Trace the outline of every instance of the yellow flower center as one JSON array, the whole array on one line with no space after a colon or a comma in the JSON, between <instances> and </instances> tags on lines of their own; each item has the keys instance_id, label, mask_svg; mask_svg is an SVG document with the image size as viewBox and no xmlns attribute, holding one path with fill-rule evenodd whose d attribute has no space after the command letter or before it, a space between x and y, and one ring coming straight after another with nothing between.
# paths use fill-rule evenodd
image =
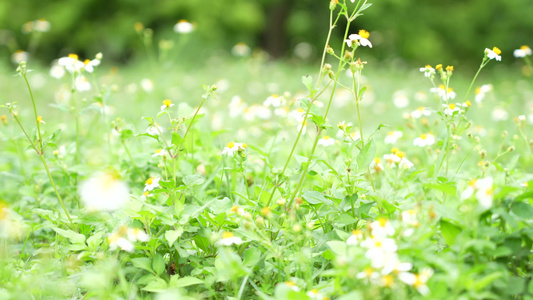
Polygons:
<instances>
[{"instance_id":1,"label":"yellow flower center","mask_svg":"<svg viewBox=\"0 0 533 300\"><path fill-rule=\"evenodd\" d=\"M519 48L522 50L528 50L531 48L529 46L525 45L524 45Z\"/></svg>"},{"instance_id":2,"label":"yellow flower center","mask_svg":"<svg viewBox=\"0 0 533 300\"><path fill-rule=\"evenodd\" d=\"M470 107L471 105L471 103L468 99L465 103L467 107Z\"/></svg>"},{"instance_id":3,"label":"yellow flower center","mask_svg":"<svg viewBox=\"0 0 533 300\"><path fill-rule=\"evenodd\" d=\"M3 202L0 202L0 220L2 220L6 218L7 213L6 208L7 208L7 204Z\"/></svg>"},{"instance_id":4,"label":"yellow flower center","mask_svg":"<svg viewBox=\"0 0 533 300\"><path fill-rule=\"evenodd\" d=\"M480 93L481 91L481 87L477 87L475 91L475 93L476 95Z\"/></svg>"},{"instance_id":5,"label":"yellow flower center","mask_svg":"<svg viewBox=\"0 0 533 300\"><path fill-rule=\"evenodd\" d=\"M43 116L38 116L37 118L37 122L41 122L43 118L41 117Z\"/></svg>"},{"instance_id":6,"label":"yellow flower center","mask_svg":"<svg viewBox=\"0 0 533 300\"><path fill-rule=\"evenodd\" d=\"M232 207L231 210L233 212L237 212L239 208L240 207L236 205Z\"/></svg>"},{"instance_id":7,"label":"yellow flower center","mask_svg":"<svg viewBox=\"0 0 533 300\"><path fill-rule=\"evenodd\" d=\"M382 278L383 279L383 283L385 287L389 287L393 285L394 281L394 279L391 275L387 275Z\"/></svg>"},{"instance_id":8,"label":"yellow flower center","mask_svg":"<svg viewBox=\"0 0 533 300\"><path fill-rule=\"evenodd\" d=\"M395 154L396 153L400 150L397 148L392 148L391 151L391 153Z\"/></svg>"},{"instance_id":9,"label":"yellow flower center","mask_svg":"<svg viewBox=\"0 0 533 300\"><path fill-rule=\"evenodd\" d=\"M454 67L452 66L447 66L446 69L446 71L453 71L454 69Z\"/></svg>"},{"instance_id":10,"label":"yellow flower center","mask_svg":"<svg viewBox=\"0 0 533 300\"><path fill-rule=\"evenodd\" d=\"M364 271L367 277L369 277L374 273L374 269L370 267L368 267L364 269Z\"/></svg>"},{"instance_id":11,"label":"yellow flower center","mask_svg":"<svg viewBox=\"0 0 533 300\"><path fill-rule=\"evenodd\" d=\"M435 69L437 70L441 70L443 66L442 64L437 64L439 65L436 65Z\"/></svg>"},{"instance_id":12,"label":"yellow flower center","mask_svg":"<svg viewBox=\"0 0 533 300\"><path fill-rule=\"evenodd\" d=\"M445 90L445 85L444 84L440 84L439 87L439 89Z\"/></svg>"},{"instance_id":13,"label":"yellow flower center","mask_svg":"<svg viewBox=\"0 0 533 300\"><path fill-rule=\"evenodd\" d=\"M418 107L417 110L421 112L424 111L425 107Z\"/></svg>"},{"instance_id":14,"label":"yellow flower center","mask_svg":"<svg viewBox=\"0 0 533 300\"><path fill-rule=\"evenodd\" d=\"M79 58L80 57L76 54L72 54L72 53L68 55L68 57L73 59L78 60Z\"/></svg>"},{"instance_id":15,"label":"yellow flower center","mask_svg":"<svg viewBox=\"0 0 533 300\"><path fill-rule=\"evenodd\" d=\"M144 28L144 25L140 22L136 22L134 25L134 29L139 32L140 30L141 32Z\"/></svg>"},{"instance_id":16,"label":"yellow flower center","mask_svg":"<svg viewBox=\"0 0 533 300\"><path fill-rule=\"evenodd\" d=\"M90 61L89 59L85 59L84 62L85 65L87 65L91 62Z\"/></svg>"},{"instance_id":17,"label":"yellow flower center","mask_svg":"<svg viewBox=\"0 0 533 300\"><path fill-rule=\"evenodd\" d=\"M271 212L270 208L269 207L265 207L261 209L261 215L265 216L270 214Z\"/></svg>"},{"instance_id":18,"label":"yellow flower center","mask_svg":"<svg viewBox=\"0 0 533 300\"><path fill-rule=\"evenodd\" d=\"M427 134L421 134L420 136L422 139L426 139L427 138Z\"/></svg>"},{"instance_id":19,"label":"yellow flower center","mask_svg":"<svg viewBox=\"0 0 533 300\"><path fill-rule=\"evenodd\" d=\"M363 29L359 30L358 34L363 38L368 39L370 35L369 32Z\"/></svg>"},{"instance_id":20,"label":"yellow flower center","mask_svg":"<svg viewBox=\"0 0 533 300\"><path fill-rule=\"evenodd\" d=\"M170 107L171 104L172 106L172 101L168 99L165 99L163 102L163 103L165 106Z\"/></svg>"},{"instance_id":21,"label":"yellow flower center","mask_svg":"<svg viewBox=\"0 0 533 300\"><path fill-rule=\"evenodd\" d=\"M352 231L352 235L361 235L362 233L362 231L360 230L356 230L358 229Z\"/></svg>"},{"instance_id":22,"label":"yellow flower center","mask_svg":"<svg viewBox=\"0 0 533 300\"><path fill-rule=\"evenodd\" d=\"M291 287L295 286L295 283L292 281L286 281L285 284Z\"/></svg>"},{"instance_id":23,"label":"yellow flower center","mask_svg":"<svg viewBox=\"0 0 533 300\"><path fill-rule=\"evenodd\" d=\"M246 149L247 148L247 144L245 143L243 143L242 146L242 148Z\"/></svg>"},{"instance_id":24,"label":"yellow flower center","mask_svg":"<svg viewBox=\"0 0 533 300\"><path fill-rule=\"evenodd\" d=\"M499 48L495 47L493 47L492 51L498 55L500 55L502 52Z\"/></svg>"},{"instance_id":25,"label":"yellow flower center","mask_svg":"<svg viewBox=\"0 0 533 300\"><path fill-rule=\"evenodd\" d=\"M228 148L232 149L234 146L235 145L234 142L230 142L225 146Z\"/></svg>"},{"instance_id":26,"label":"yellow flower center","mask_svg":"<svg viewBox=\"0 0 533 300\"><path fill-rule=\"evenodd\" d=\"M325 140L329 140L330 138L330 136L324 136L323 139Z\"/></svg>"},{"instance_id":27,"label":"yellow flower center","mask_svg":"<svg viewBox=\"0 0 533 300\"><path fill-rule=\"evenodd\" d=\"M455 110L456 106L454 103L450 103L449 106L449 108L453 110L454 108Z\"/></svg>"},{"instance_id":28,"label":"yellow flower center","mask_svg":"<svg viewBox=\"0 0 533 300\"><path fill-rule=\"evenodd\" d=\"M151 185L153 182L153 178L150 178L146 180L145 183L147 185Z\"/></svg>"},{"instance_id":29,"label":"yellow flower center","mask_svg":"<svg viewBox=\"0 0 533 300\"><path fill-rule=\"evenodd\" d=\"M400 158L404 158L405 157L405 153L401 151L398 151L394 154Z\"/></svg>"},{"instance_id":30,"label":"yellow flower center","mask_svg":"<svg viewBox=\"0 0 533 300\"><path fill-rule=\"evenodd\" d=\"M378 221L381 227L385 227L385 226L387 223L387 219L383 218L378 218Z\"/></svg>"},{"instance_id":31,"label":"yellow flower center","mask_svg":"<svg viewBox=\"0 0 533 300\"><path fill-rule=\"evenodd\" d=\"M145 191L144 193L143 191L143 196L147 197L149 195L149 191Z\"/></svg>"},{"instance_id":32,"label":"yellow flower center","mask_svg":"<svg viewBox=\"0 0 533 300\"><path fill-rule=\"evenodd\" d=\"M381 159L379 158L375 158L374 161L375 164L377 164L381 163Z\"/></svg>"},{"instance_id":33,"label":"yellow flower center","mask_svg":"<svg viewBox=\"0 0 533 300\"><path fill-rule=\"evenodd\" d=\"M426 65L425 67L426 69L430 69L433 67L430 65Z\"/></svg>"},{"instance_id":34,"label":"yellow flower center","mask_svg":"<svg viewBox=\"0 0 533 300\"><path fill-rule=\"evenodd\" d=\"M224 232L222 235L222 237L223 239L230 238L234 237L234 234L231 232Z\"/></svg>"}]
</instances>

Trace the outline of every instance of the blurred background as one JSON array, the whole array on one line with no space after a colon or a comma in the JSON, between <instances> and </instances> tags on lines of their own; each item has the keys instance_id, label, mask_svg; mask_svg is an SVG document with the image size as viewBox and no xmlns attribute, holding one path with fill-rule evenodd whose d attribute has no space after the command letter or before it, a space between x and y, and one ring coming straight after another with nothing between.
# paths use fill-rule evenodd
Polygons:
<instances>
[{"instance_id":1,"label":"blurred background","mask_svg":"<svg viewBox=\"0 0 533 300\"><path fill-rule=\"evenodd\" d=\"M12 55L18 50L28 51L32 61L48 65L53 60L72 52L91 58L98 52L103 52L106 60L118 65L146 59L146 45L160 50L161 46L173 48L187 47L174 56L176 60L192 61L215 55L230 55L232 48L238 43L245 43L253 51L263 50L272 59L300 60L315 63L321 53L328 27L329 9L329 0L152 0L148 1L132 0L19 0L15 1L3 0L0 4L0 59L7 64L11 63ZM485 47L498 46L503 52L504 61L513 62L512 50L524 44L533 44L533 0L440 0L379 0L354 23L353 33L362 28L370 31L374 48L363 53L378 61L415 66L440 63L467 66L473 69L478 67ZM175 23L184 18L195 26L194 32L184 37L173 30ZM26 22L43 19L49 22L49 30L37 30ZM337 31L332 43L341 43L341 32Z\"/></svg>"}]
</instances>

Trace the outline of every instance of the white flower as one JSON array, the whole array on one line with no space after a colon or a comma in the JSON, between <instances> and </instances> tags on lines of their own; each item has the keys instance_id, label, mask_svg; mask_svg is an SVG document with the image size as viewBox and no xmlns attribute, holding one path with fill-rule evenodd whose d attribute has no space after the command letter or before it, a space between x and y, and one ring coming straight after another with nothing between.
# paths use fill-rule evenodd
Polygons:
<instances>
[{"instance_id":1,"label":"white flower","mask_svg":"<svg viewBox=\"0 0 533 300\"><path fill-rule=\"evenodd\" d=\"M361 242L363 238L363 234L361 230L353 230L351 235L346 241L348 245L357 245Z\"/></svg>"},{"instance_id":2,"label":"white flower","mask_svg":"<svg viewBox=\"0 0 533 300\"><path fill-rule=\"evenodd\" d=\"M100 65L101 60L97 58L96 58L92 60L87 59L83 62L84 64L84 70L87 72L91 73L94 71L94 67ZM99 53L100 55L101 57L101 53ZM97 56L99 56L98 53Z\"/></svg>"},{"instance_id":3,"label":"white flower","mask_svg":"<svg viewBox=\"0 0 533 300\"><path fill-rule=\"evenodd\" d=\"M468 186L461 194L461 199L466 199L471 197L475 192L475 196L478 201L480 205L483 209L488 209L492 207L493 199L493 181L492 177L488 177L481 179L474 179L468 182Z\"/></svg>"},{"instance_id":4,"label":"white flower","mask_svg":"<svg viewBox=\"0 0 533 300\"><path fill-rule=\"evenodd\" d=\"M222 151L223 156L225 154L229 156L233 156L235 152L236 152L240 150L244 150L247 148L247 144L245 143L236 143L232 141L227 144Z\"/></svg>"},{"instance_id":5,"label":"white flower","mask_svg":"<svg viewBox=\"0 0 533 300\"><path fill-rule=\"evenodd\" d=\"M433 269L426 268L421 270L419 274L414 274L405 272L398 274L398 278L405 283L412 286L417 289L420 294L425 295L429 294L430 291L426 284L429 279L433 274Z\"/></svg>"},{"instance_id":6,"label":"white flower","mask_svg":"<svg viewBox=\"0 0 533 300\"><path fill-rule=\"evenodd\" d=\"M177 22L174 27L174 31L178 33L185 34L192 32L194 29L194 25L185 20L181 20Z\"/></svg>"},{"instance_id":7,"label":"white flower","mask_svg":"<svg viewBox=\"0 0 533 300\"><path fill-rule=\"evenodd\" d=\"M415 111L411 112L410 116L415 119L417 119L423 116L430 116L432 112L425 107L418 107Z\"/></svg>"},{"instance_id":8,"label":"white flower","mask_svg":"<svg viewBox=\"0 0 533 300\"><path fill-rule=\"evenodd\" d=\"M413 163L406 158L402 158L399 164L399 168L404 169L409 169L413 167L414 165Z\"/></svg>"},{"instance_id":9,"label":"white flower","mask_svg":"<svg viewBox=\"0 0 533 300\"><path fill-rule=\"evenodd\" d=\"M483 85L480 87L476 88L475 95L475 101L478 103L480 103L484 98L486 94L492 90L492 85L490 84L485 84L487 85Z\"/></svg>"},{"instance_id":10,"label":"white flower","mask_svg":"<svg viewBox=\"0 0 533 300\"><path fill-rule=\"evenodd\" d=\"M106 211L112 211L123 207L129 198L129 189L126 183L120 180L115 174L107 173L95 173L93 176L81 183L79 191L82 200L89 210Z\"/></svg>"},{"instance_id":11,"label":"white flower","mask_svg":"<svg viewBox=\"0 0 533 300\"><path fill-rule=\"evenodd\" d=\"M137 241L146 242L150 240L150 236L144 232L144 230L137 228L128 228L126 233L129 240L133 242Z\"/></svg>"},{"instance_id":12,"label":"white flower","mask_svg":"<svg viewBox=\"0 0 533 300\"><path fill-rule=\"evenodd\" d=\"M426 65L425 67L418 69L422 72L424 72L425 77L427 77L429 78L435 74L435 69L429 65Z\"/></svg>"},{"instance_id":13,"label":"white flower","mask_svg":"<svg viewBox=\"0 0 533 300\"><path fill-rule=\"evenodd\" d=\"M85 76L81 75L80 75L76 77L75 84L76 88L78 92L89 91L91 90L91 85L87 78Z\"/></svg>"},{"instance_id":14,"label":"white flower","mask_svg":"<svg viewBox=\"0 0 533 300\"><path fill-rule=\"evenodd\" d=\"M347 43L348 47L352 47L353 44L355 44L363 46L367 46L371 48L372 48L372 44L371 43L368 39L370 35L368 31L362 29L360 30L359 30L358 34L351 34L345 42Z\"/></svg>"},{"instance_id":15,"label":"white flower","mask_svg":"<svg viewBox=\"0 0 533 300\"><path fill-rule=\"evenodd\" d=\"M85 64L79 60L79 56L75 54L70 54L66 57L62 57L58 59L58 64L62 66L70 73L80 72L80 70L84 68Z\"/></svg>"},{"instance_id":16,"label":"white flower","mask_svg":"<svg viewBox=\"0 0 533 300\"><path fill-rule=\"evenodd\" d=\"M263 105L267 107L271 106L275 107L279 107L283 105L285 101L283 100L286 100L282 97L276 94L274 94L270 96L263 102Z\"/></svg>"},{"instance_id":17,"label":"white flower","mask_svg":"<svg viewBox=\"0 0 533 300\"><path fill-rule=\"evenodd\" d=\"M166 99L162 101L163 105L162 104L161 109L162 111L166 109L174 106L174 105L170 99Z\"/></svg>"},{"instance_id":18,"label":"white flower","mask_svg":"<svg viewBox=\"0 0 533 300\"><path fill-rule=\"evenodd\" d=\"M385 138L385 143L388 144L395 144L399 138L400 138L403 136L403 132L401 131L390 131Z\"/></svg>"},{"instance_id":19,"label":"white flower","mask_svg":"<svg viewBox=\"0 0 533 300\"><path fill-rule=\"evenodd\" d=\"M492 60L492 59L496 59L497 61L501 61L501 58L500 53L501 55L501 51L499 48L495 47L494 46L492 50L487 48L486 48L484 52L485 52L486 57L487 57Z\"/></svg>"},{"instance_id":20,"label":"white flower","mask_svg":"<svg viewBox=\"0 0 533 300\"><path fill-rule=\"evenodd\" d=\"M160 125L156 124L155 125L151 125L147 130L146 132L151 135L158 135L163 132L163 128Z\"/></svg>"},{"instance_id":21,"label":"white flower","mask_svg":"<svg viewBox=\"0 0 533 300\"><path fill-rule=\"evenodd\" d=\"M325 136L321 138L320 138L317 143L322 146L327 147L335 144L335 139L334 139L329 136Z\"/></svg>"},{"instance_id":22,"label":"white flower","mask_svg":"<svg viewBox=\"0 0 533 300\"><path fill-rule=\"evenodd\" d=\"M33 29L38 32L47 32L50 30L51 26L49 22L47 20L43 19L40 19L33 22Z\"/></svg>"},{"instance_id":23,"label":"white flower","mask_svg":"<svg viewBox=\"0 0 533 300\"><path fill-rule=\"evenodd\" d=\"M118 233L114 233L109 236L108 237L108 241L110 246L110 250L114 250L118 248L119 248L128 252L133 252L135 248L134 244L130 241Z\"/></svg>"},{"instance_id":24,"label":"white flower","mask_svg":"<svg viewBox=\"0 0 533 300\"><path fill-rule=\"evenodd\" d=\"M370 280L373 281L377 280L379 278L379 274L374 268L368 267L364 269L364 271L357 273L356 276L357 279L365 279L365 278Z\"/></svg>"},{"instance_id":25,"label":"white flower","mask_svg":"<svg viewBox=\"0 0 533 300\"><path fill-rule=\"evenodd\" d=\"M285 281L287 282L283 282L288 286L289 286L292 290L297 292L301 290L300 289L293 281Z\"/></svg>"},{"instance_id":26,"label":"white flower","mask_svg":"<svg viewBox=\"0 0 533 300\"><path fill-rule=\"evenodd\" d=\"M153 81L151 79L145 78L140 81L140 83L141 87L144 91L148 93L153 91L154 85Z\"/></svg>"},{"instance_id":27,"label":"white flower","mask_svg":"<svg viewBox=\"0 0 533 300\"><path fill-rule=\"evenodd\" d=\"M234 56L243 57L249 56L251 52L251 50L249 46L242 42L239 42L233 47L231 51Z\"/></svg>"},{"instance_id":28,"label":"white flower","mask_svg":"<svg viewBox=\"0 0 533 300\"><path fill-rule=\"evenodd\" d=\"M162 149L157 149L153 155L152 156L152 157L156 157L161 156L159 157L164 157L166 156L166 152Z\"/></svg>"},{"instance_id":29,"label":"white flower","mask_svg":"<svg viewBox=\"0 0 533 300\"><path fill-rule=\"evenodd\" d=\"M494 108L491 114L491 116L492 120L497 121L504 121L508 119L509 115L507 111L505 109L497 107L498 108Z\"/></svg>"},{"instance_id":30,"label":"white flower","mask_svg":"<svg viewBox=\"0 0 533 300\"><path fill-rule=\"evenodd\" d=\"M313 289L309 291L305 294L312 300L319 300L330 299L322 295L317 289Z\"/></svg>"},{"instance_id":31,"label":"white flower","mask_svg":"<svg viewBox=\"0 0 533 300\"><path fill-rule=\"evenodd\" d=\"M222 235L222 239L217 242L216 245L219 246L229 246L234 244L239 245L243 243L243 240L239 237L233 236L235 235L231 232L224 232Z\"/></svg>"},{"instance_id":32,"label":"white flower","mask_svg":"<svg viewBox=\"0 0 533 300\"><path fill-rule=\"evenodd\" d=\"M56 62L51 66L49 74L51 74L49 75L57 79L59 79L63 77L66 73L65 68L59 65L56 60Z\"/></svg>"},{"instance_id":33,"label":"white flower","mask_svg":"<svg viewBox=\"0 0 533 300\"><path fill-rule=\"evenodd\" d=\"M460 114L461 112L461 108L459 108L463 105L459 104L452 103L448 104L445 104L441 105L444 107L444 113L447 115L453 116L455 113Z\"/></svg>"},{"instance_id":34,"label":"white flower","mask_svg":"<svg viewBox=\"0 0 533 300\"><path fill-rule=\"evenodd\" d=\"M378 158L374 158L369 167L370 167L371 170L376 172L377 173L378 173L384 170L384 167L381 161L382 160Z\"/></svg>"},{"instance_id":35,"label":"white flower","mask_svg":"<svg viewBox=\"0 0 533 300\"><path fill-rule=\"evenodd\" d=\"M145 181L145 186L144 191L151 191L156 188L160 186L159 184L160 178L156 177L151 177Z\"/></svg>"},{"instance_id":36,"label":"white flower","mask_svg":"<svg viewBox=\"0 0 533 300\"><path fill-rule=\"evenodd\" d=\"M417 214L415 210L411 209L412 210L406 210L401 213L401 217L402 223L403 223L410 226L417 227L421 224L420 223L417 219Z\"/></svg>"},{"instance_id":37,"label":"white flower","mask_svg":"<svg viewBox=\"0 0 533 300\"><path fill-rule=\"evenodd\" d=\"M393 95L393 101L394 105L398 108L403 108L409 105L409 99L406 92L402 90L397 90L399 91L395 91Z\"/></svg>"},{"instance_id":38,"label":"white flower","mask_svg":"<svg viewBox=\"0 0 533 300\"><path fill-rule=\"evenodd\" d=\"M432 145L435 143L435 138L432 134L428 133L426 134L422 134L418 137L414 139L413 144L413 145L421 147L424 147Z\"/></svg>"},{"instance_id":39,"label":"white flower","mask_svg":"<svg viewBox=\"0 0 533 300\"><path fill-rule=\"evenodd\" d=\"M450 88L446 89L445 85L441 84L436 88L431 88L430 91L434 93L437 93L442 100L445 101L452 100L456 97L456 93L454 92L452 88Z\"/></svg>"},{"instance_id":40,"label":"white flower","mask_svg":"<svg viewBox=\"0 0 533 300\"><path fill-rule=\"evenodd\" d=\"M361 247L362 246L368 249L365 254L366 257L371 260L372 267L380 269L384 267L387 263L392 258L396 256L396 252L398 248L393 239L389 238L372 236L361 243Z\"/></svg>"},{"instance_id":41,"label":"white flower","mask_svg":"<svg viewBox=\"0 0 533 300\"><path fill-rule=\"evenodd\" d=\"M526 56L531 56L532 54L532 49L525 45L523 46L522 46L518 49L514 50L513 55L518 58L522 58Z\"/></svg>"},{"instance_id":42,"label":"white flower","mask_svg":"<svg viewBox=\"0 0 533 300\"><path fill-rule=\"evenodd\" d=\"M23 61L28 61L30 56L28 52L22 50L18 50L13 53L11 57L12 62L16 64L20 64Z\"/></svg>"},{"instance_id":43,"label":"white flower","mask_svg":"<svg viewBox=\"0 0 533 300\"><path fill-rule=\"evenodd\" d=\"M371 232L374 237L385 237L389 236L394 235L395 231L395 230L390 221L384 218L379 218L379 219L371 223L370 226Z\"/></svg>"}]
</instances>

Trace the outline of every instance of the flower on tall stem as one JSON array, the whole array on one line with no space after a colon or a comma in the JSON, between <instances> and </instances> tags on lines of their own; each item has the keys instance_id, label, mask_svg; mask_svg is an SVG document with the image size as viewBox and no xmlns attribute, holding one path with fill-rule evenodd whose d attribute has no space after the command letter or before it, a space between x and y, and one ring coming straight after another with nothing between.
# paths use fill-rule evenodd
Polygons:
<instances>
[{"instance_id":1,"label":"flower on tall stem","mask_svg":"<svg viewBox=\"0 0 533 300\"><path fill-rule=\"evenodd\" d=\"M353 47L353 45L357 45L366 46L372 48L372 44L371 43L368 39L370 35L371 34L367 31L363 29L362 29L360 30L359 30L358 34L353 34L349 35L347 40L346 38L345 42L347 43L348 47Z\"/></svg>"}]
</instances>

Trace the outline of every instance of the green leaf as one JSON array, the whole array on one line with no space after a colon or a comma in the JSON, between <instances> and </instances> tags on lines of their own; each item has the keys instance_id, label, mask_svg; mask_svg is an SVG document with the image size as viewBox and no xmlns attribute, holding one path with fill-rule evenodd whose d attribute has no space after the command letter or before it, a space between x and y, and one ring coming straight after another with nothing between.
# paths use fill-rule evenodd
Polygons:
<instances>
[{"instance_id":1,"label":"green leaf","mask_svg":"<svg viewBox=\"0 0 533 300\"><path fill-rule=\"evenodd\" d=\"M66 238L74 244L85 244L85 239L86 239L85 235L80 234L75 232L71 230L64 230L56 227L52 227L53 230L60 235Z\"/></svg>"},{"instance_id":2,"label":"green leaf","mask_svg":"<svg viewBox=\"0 0 533 300\"><path fill-rule=\"evenodd\" d=\"M122 141L123 141L132 137L133 135L133 134L132 130L126 129L122 130L120 132L120 135L121 133L120 137Z\"/></svg>"},{"instance_id":3,"label":"green leaf","mask_svg":"<svg viewBox=\"0 0 533 300\"><path fill-rule=\"evenodd\" d=\"M176 230L167 230L165 233L165 238L170 246L172 246L177 239L182 235L184 230L182 229L184 228L180 227Z\"/></svg>"},{"instance_id":4,"label":"green leaf","mask_svg":"<svg viewBox=\"0 0 533 300\"><path fill-rule=\"evenodd\" d=\"M461 232L461 228L443 219L440 221L440 225L441 233L444 239L449 246L452 246L455 242L457 235Z\"/></svg>"},{"instance_id":5,"label":"green leaf","mask_svg":"<svg viewBox=\"0 0 533 300\"><path fill-rule=\"evenodd\" d=\"M325 198L325 196L321 193L317 191L308 191L302 195L302 199L303 197L308 203L313 204L325 204L329 206L334 206L334 202L330 200Z\"/></svg>"},{"instance_id":6,"label":"green leaf","mask_svg":"<svg viewBox=\"0 0 533 300\"><path fill-rule=\"evenodd\" d=\"M442 192L450 196L455 196L456 194L456 188L454 184L453 183L434 184L424 184L425 187L437 190Z\"/></svg>"},{"instance_id":7,"label":"green leaf","mask_svg":"<svg viewBox=\"0 0 533 300\"><path fill-rule=\"evenodd\" d=\"M346 255L347 247L347 245L345 241L330 241L326 243L330 248L336 255Z\"/></svg>"},{"instance_id":8,"label":"green leaf","mask_svg":"<svg viewBox=\"0 0 533 300\"><path fill-rule=\"evenodd\" d=\"M350 225L356 222L357 220L351 216L347 214L343 214L334 219L334 223L337 225L342 226Z\"/></svg>"},{"instance_id":9,"label":"green leaf","mask_svg":"<svg viewBox=\"0 0 533 300\"><path fill-rule=\"evenodd\" d=\"M304 75L306 76L302 76L302 82L309 92L313 90L313 81L312 76L308 75Z\"/></svg>"},{"instance_id":10,"label":"green leaf","mask_svg":"<svg viewBox=\"0 0 533 300\"><path fill-rule=\"evenodd\" d=\"M163 257L159 254L157 254L153 257L152 262L152 267L155 272L159 275L162 274L165 269L166 264L165 263Z\"/></svg>"},{"instance_id":11,"label":"green leaf","mask_svg":"<svg viewBox=\"0 0 533 300\"><path fill-rule=\"evenodd\" d=\"M172 276L170 280L169 287L170 288L178 288L185 287L193 285L202 284L204 284L204 281L198 278L189 276L184 277L180 278L179 276Z\"/></svg>"},{"instance_id":12,"label":"green leaf","mask_svg":"<svg viewBox=\"0 0 533 300\"><path fill-rule=\"evenodd\" d=\"M190 186L189 187L203 184L205 181L205 179L200 175L188 175L183 178L183 182L186 186Z\"/></svg>"},{"instance_id":13,"label":"green leaf","mask_svg":"<svg viewBox=\"0 0 533 300\"><path fill-rule=\"evenodd\" d=\"M369 140L361 150L357 156L356 161L358 166L358 170L359 172L363 172L367 171L368 168L374 158L376 152L376 148L375 144L373 140Z\"/></svg>"},{"instance_id":14,"label":"green leaf","mask_svg":"<svg viewBox=\"0 0 533 300\"><path fill-rule=\"evenodd\" d=\"M524 219L533 219L533 207L527 203L523 202L514 202L512 209L511 209L514 214Z\"/></svg>"},{"instance_id":15,"label":"green leaf","mask_svg":"<svg viewBox=\"0 0 533 300\"><path fill-rule=\"evenodd\" d=\"M177 132L172 132L172 139L171 141L172 145L179 146L181 146L183 144L184 140Z\"/></svg>"},{"instance_id":16,"label":"green leaf","mask_svg":"<svg viewBox=\"0 0 533 300\"><path fill-rule=\"evenodd\" d=\"M141 269L146 270L152 273L155 273L153 269L152 270L152 265L150 259L146 257L137 257L139 258L134 258L131 260L134 267Z\"/></svg>"},{"instance_id":17,"label":"green leaf","mask_svg":"<svg viewBox=\"0 0 533 300\"><path fill-rule=\"evenodd\" d=\"M164 280L160 278L154 278L154 280L150 281L142 290L150 292L161 292L167 290L168 286L165 280Z\"/></svg>"}]
</instances>

